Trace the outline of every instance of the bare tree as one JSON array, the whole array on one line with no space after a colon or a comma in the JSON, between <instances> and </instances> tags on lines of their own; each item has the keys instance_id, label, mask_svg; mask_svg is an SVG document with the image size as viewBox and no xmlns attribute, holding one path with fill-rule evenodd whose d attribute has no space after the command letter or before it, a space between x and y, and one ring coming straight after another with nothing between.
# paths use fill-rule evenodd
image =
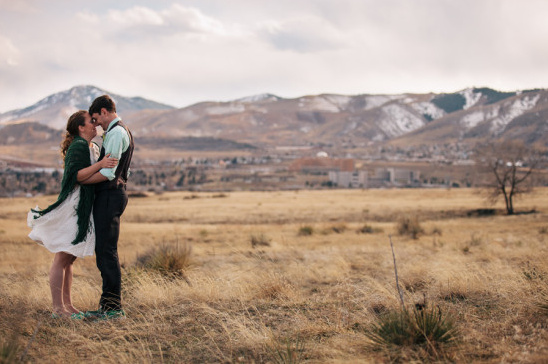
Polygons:
<instances>
[{"instance_id":1,"label":"bare tree","mask_svg":"<svg viewBox=\"0 0 548 364\"><path fill-rule=\"evenodd\" d=\"M526 145L522 142L516 141L503 141L505 142L490 143L477 147L475 151L475 158L476 166L483 172L487 173L485 185L487 188L489 198L493 203L502 196L505 202L507 214L511 215L515 213L514 206L514 198L519 195L530 191L535 184L535 179L532 177L540 166L542 153L537 149Z\"/></svg>"}]
</instances>

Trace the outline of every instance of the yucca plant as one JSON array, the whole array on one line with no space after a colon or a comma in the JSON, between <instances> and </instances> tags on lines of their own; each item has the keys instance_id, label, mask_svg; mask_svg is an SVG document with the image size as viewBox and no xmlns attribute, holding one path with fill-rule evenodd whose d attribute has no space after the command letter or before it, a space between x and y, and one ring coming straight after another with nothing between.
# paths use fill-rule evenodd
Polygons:
<instances>
[{"instance_id":1,"label":"yucca plant","mask_svg":"<svg viewBox=\"0 0 548 364\"><path fill-rule=\"evenodd\" d=\"M440 308L431 306L422 308L404 309L381 316L377 323L373 324L365 333L366 337L370 340L372 345L377 348L381 348L402 347L425 346L428 351L442 344L446 344L454 341L457 337L458 333L453 320L449 315L443 313Z\"/></svg>"},{"instance_id":2,"label":"yucca plant","mask_svg":"<svg viewBox=\"0 0 548 364\"><path fill-rule=\"evenodd\" d=\"M297 364L303 362L305 359L305 341L301 337L297 336L294 341L289 338L286 338L282 340L276 340L273 345L269 346L269 350L272 355L272 362L279 364Z\"/></svg>"},{"instance_id":3,"label":"yucca plant","mask_svg":"<svg viewBox=\"0 0 548 364\"><path fill-rule=\"evenodd\" d=\"M19 361L18 355L20 348L19 344L18 344L15 336L8 339L4 339L4 340L0 342L0 363L15 363Z\"/></svg>"}]
</instances>

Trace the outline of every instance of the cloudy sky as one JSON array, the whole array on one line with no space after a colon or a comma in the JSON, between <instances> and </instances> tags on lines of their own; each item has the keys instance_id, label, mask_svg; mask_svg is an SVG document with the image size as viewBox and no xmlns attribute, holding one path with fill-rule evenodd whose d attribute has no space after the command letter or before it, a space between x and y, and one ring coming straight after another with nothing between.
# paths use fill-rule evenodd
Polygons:
<instances>
[{"instance_id":1,"label":"cloudy sky","mask_svg":"<svg viewBox=\"0 0 548 364\"><path fill-rule=\"evenodd\" d=\"M286 97L325 93L348 94L394 94L408 92L454 92L469 87L490 87L504 91L548 87L548 1L542 0L182 0L119 0L115 1L97 0L0 0L0 112L26 107L53 93L66 90L76 85L90 84L124 96L140 96L179 107L206 100L225 101L266 92Z\"/></svg>"}]
</instances>

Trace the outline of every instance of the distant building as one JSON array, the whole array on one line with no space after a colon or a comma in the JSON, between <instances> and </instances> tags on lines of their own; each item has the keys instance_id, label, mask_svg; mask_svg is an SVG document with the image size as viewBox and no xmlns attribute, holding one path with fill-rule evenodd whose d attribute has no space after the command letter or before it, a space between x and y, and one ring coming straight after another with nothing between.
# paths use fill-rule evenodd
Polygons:
<instances>
[{"instance_id":1,"label":"distant building","mask_svg":"<svg viewBox=\"0 0 548 364\"><path fill-rule=\"evenodd\" d=\"M320 157L318 158L303 158L295 160L290 166L289 170L293 172L314 173L327 173L331 171L344 172L353 172L355 168L353 159L340 159L324 157Z\"/></svg>"},{"instance_id":2,"label":"distant building","mask_svg":"<svg viewBox=\"0 0 548 364\"><path fill-rule=\"evenodd\" d=\"M355 171L351 172L339 171L329 171L329 179L331 183L343 188L371 188L387 186L411 186L419 183L420 176L420 172L405 169L387 168L378 168L370 172L366 171Z\"/></svg>"},{"instance_id":3,"label":"distant building","mask_svg":"<svg viewBox=\"0 0 548 364\"><path fill-rule=\"evenodd\" d=\"M344 172L334 171L329 171L329 181L339 187L346 188L367 188L368 176L367 171L356 171L350 172L342 171Z\"/></svg>"}]
</instances>

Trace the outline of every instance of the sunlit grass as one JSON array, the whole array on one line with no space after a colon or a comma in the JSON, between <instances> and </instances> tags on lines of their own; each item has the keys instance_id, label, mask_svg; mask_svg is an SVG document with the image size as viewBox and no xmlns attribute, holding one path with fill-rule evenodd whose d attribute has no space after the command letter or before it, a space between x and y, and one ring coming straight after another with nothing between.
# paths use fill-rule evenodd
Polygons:
<instances>
[{"instance_id":1,"label":"sunlit grass","mask_svg":"<svg viewBox=\"0 0 548 364\"><path fill-rule=\"evenodd\" d=\"M548 189L542 189L518 202L525 209L537 208L538 213L532 215L468 217L466 211L486 207L484 201L473 190L361 190L233 192L220 198L212 193L167 193L132 199L122 219L119 253L123 269L123 296L127 320L97 324L50 319L50 298L47 274L53 255L27 238L26 213L30 207L47 205L55 196L0 200L0 338L16 338L5 346L19 358L27 347L26 361L123 363L150 362L396 362L444 360L454 362L540 362L548 353L546 334L546 282L548 278L548 236L544 231L547 224ZM386 350L368 346L367 330L401 308L395 281L389 234L393 240L406 305L428 301L426 327L435 328L440 314L453 319L460 339L433 345L396 346ZM83 310L97 308L101 280L93 257L76 260L73 287L74 305ZM411 234L397 235L399 216L417 217L423 231L415 240ZM308 226L312 234L299 233Z\"/></svg>"}]
</instances>

